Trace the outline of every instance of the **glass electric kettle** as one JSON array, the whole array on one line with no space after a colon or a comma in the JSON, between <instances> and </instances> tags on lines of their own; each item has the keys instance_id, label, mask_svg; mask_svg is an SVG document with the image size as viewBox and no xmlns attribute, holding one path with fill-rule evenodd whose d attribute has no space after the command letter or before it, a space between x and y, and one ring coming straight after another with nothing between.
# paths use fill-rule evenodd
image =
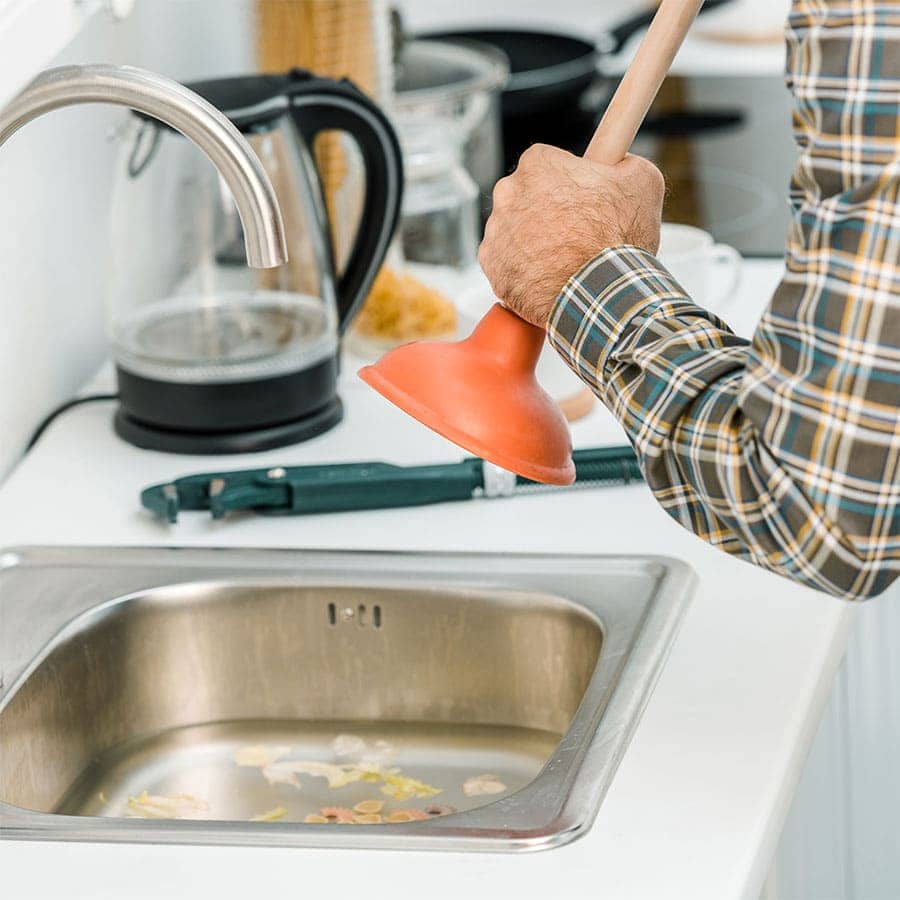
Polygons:
<instances>
[{"instance_id":1,"label":"glass electric kettle","mask_svg":"<svg viewBox=\"0 0 900 900\"><path fill-rule=\"evenodd\" d=\"M116 428L121 437L140 447L186 453L245 452L286 445L320 434L342 419L342 407L336 391L340 337L363 301L384 258L399 217L403 178L400 147L387 119L374 104L348 82L335 82L297 70L285 75L261 75L191 84L190 88L224 112L250 142L272 181L284 216L290 262L276 269L258 270L246 266L241 225L236 208L217 171L194 145L156 119L133 113L126 131L113 197L109 323L120 397ZM343 189L357 194L342 205L358 208L358 225L343 272L337 275L326 203L341 205L341 197L325 197L312 155L314 140L328 131L331 152L362 162L363 182L346 179Z\"/></svg>"}]
</instances>

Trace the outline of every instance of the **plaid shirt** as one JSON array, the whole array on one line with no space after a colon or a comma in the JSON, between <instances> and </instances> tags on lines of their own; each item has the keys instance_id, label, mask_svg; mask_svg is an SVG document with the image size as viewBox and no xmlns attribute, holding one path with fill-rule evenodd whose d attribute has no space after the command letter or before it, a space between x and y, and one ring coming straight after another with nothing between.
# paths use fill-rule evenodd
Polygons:
<instances>
[{"instance_id":1,"label":"plaid shirt","mask_svg":"<svg viewBox=\"0 0 900 900\"><path fill-rule=\"evenodd\" d=\"M787 272L750 343L734 335L723 321L694 304L655 257L634 247L608 250L572 278L556 302L549 328L551 341L573 369L594 390L627 429L655 497L677 521L717 547L816 588L851 600L879 595L900 572L900 3L874 0L795 0L788 28L788 83L796 99L795 130L800 153L792 184L793 221L786 254Z\"/></svg>"}]
</instances>

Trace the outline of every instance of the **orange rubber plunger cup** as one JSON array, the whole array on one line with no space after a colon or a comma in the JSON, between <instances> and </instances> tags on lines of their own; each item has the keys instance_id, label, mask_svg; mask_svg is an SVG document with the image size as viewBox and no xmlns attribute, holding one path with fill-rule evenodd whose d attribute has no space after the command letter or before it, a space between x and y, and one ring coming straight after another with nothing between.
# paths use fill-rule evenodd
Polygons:
<instances>
[{"instance_id":1,"label":"orange rubber plunger cup","mask_svg":"<svg viewBox=\"0 0 900 900\"><path fill-rule=\"evenodd\" d=\"M456 343L416 342L400 347L358 373L363 380L391 402L433 430L476 455L530 480L566 486L576 480L569 429L561 410L539 385L534 373L545 339L544 331L526 322L497 303L486 315L469 338ZM584 156L589 159L610 165L618 164L625 156L704 0L662 0L657 14L605 114Z\"/></svg>"},{"instance_id":2,"label":"orange rubber plunger cup","mask_svg":"<svg viewBox=\"0 0 900 900\"><path fill-rule=\"evenodd\" d=\"M360 377L383 396L431 429L473 453L501 467L535 481L565 486L574 482L575 474L568 424L558 406L536 381L535 369L546 336L543 330L525 322L496 303L468 339L456 343L416 342L402 346L359 372Z\"/></svg>"}]
</instances>

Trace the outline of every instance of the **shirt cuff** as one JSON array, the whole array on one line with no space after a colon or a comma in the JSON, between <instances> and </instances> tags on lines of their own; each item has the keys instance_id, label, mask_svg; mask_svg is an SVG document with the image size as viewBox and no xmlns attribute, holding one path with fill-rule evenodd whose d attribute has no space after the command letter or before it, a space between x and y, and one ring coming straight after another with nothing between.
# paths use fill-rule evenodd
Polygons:
<instances>
[{"instance_id":1,"label":"shirt cuff","mask_svg":"<svg viewBox=\"0 0 900 900\"><path fill-rule=\"evenodd\" d=\"M599 394L604 390L607 364L617 345L629 333L631 322L653 306L672 303L674 308L687 306L696 309L684 290L655 256L637 247L623 246L607 250L585 266L569 280L556 300L548 324L548 335L551 343L575 373Z\"/></svg>"}]
</instances>

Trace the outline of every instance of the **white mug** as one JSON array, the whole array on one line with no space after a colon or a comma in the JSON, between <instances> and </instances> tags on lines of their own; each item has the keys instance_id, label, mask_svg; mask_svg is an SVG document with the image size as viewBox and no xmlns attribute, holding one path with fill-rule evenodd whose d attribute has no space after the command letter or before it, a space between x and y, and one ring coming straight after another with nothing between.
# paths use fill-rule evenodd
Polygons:
<instances>
[{"instance_id":1,"label":"white mug","mask_svg":"<svg viewBox=\"0 0 900 900\"><path fill-rule=\"evenodd\" d=\"M716 243L711 234L693 226L665 223L662 228L661 243L658 257L696 304L714 313L726 312L729 300L733 297L741 278L742 258L738 251L728 245Z\"/></svg>"}]
</instances>

